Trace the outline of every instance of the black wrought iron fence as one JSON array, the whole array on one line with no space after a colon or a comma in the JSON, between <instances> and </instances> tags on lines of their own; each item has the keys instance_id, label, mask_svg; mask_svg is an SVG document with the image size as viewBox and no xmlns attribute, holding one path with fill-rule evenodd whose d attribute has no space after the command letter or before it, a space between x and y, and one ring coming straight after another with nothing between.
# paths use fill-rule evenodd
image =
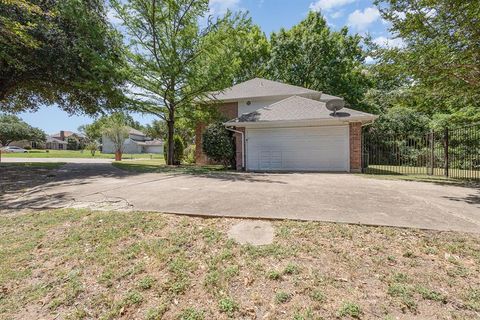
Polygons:
<instances>
[{"instance_id":1,"label":"black wrought iron fence","mask_svg":"<svg viewBox=\"0 0 480 320\"><path fill-rule=\"evenodd\" d=\"M387 135L369 131L368 129L364 131L362 145L362 168L364 173L389 174L430 175L469 179L480 179L480 123L463 127L425 133L411 133L400 135Z\"/></svg>"}]
</instances>

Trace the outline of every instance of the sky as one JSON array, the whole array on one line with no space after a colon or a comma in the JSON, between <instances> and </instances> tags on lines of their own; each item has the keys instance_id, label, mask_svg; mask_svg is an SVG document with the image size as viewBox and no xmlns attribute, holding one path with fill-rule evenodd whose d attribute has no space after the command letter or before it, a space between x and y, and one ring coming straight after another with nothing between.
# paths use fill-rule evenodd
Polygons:
<instances>
[{"instance_id":1,"label":"sky","mask_svg":"<svg viewBox=\"0 0 480 320\"><path fill-rule=\"evenodd\" d=\"M210 10L212 15L221 15L229 9L233 11L248 11L254 23L258 24L267 35L284 28L288 29L305 18L309 11L313 10L322 12L331 28L337 30L347 25L351 33L368 34L380 45L401 46L401 40L392 38L388 31L388 25L381 17L372 0L210 0ZM33 113L26 112L18 115L30 125L43 129L48 135L63 130L76 131L80 125L91 123L94 119L87 116L72 116L54 106L46 106ZM131 115L142 124L150 123L155 117L136 114ZM372 62L367 59L367 63Z\"/></svg>"}]
</instances>

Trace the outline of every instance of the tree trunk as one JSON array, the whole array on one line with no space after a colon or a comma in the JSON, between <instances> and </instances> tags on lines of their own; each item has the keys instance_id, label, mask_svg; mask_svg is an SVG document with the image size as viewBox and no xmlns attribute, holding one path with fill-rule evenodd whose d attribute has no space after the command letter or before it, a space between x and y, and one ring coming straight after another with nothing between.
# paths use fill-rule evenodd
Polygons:
<instances>
[{"instance_id":1,"label":"tree trunk","mask_svg":"<svg viewBox=\"0 0 480 320\"><path fill-rule=\"evenodd\" d=\"M174 109L169 110L169 120L167 121L168 129L168 136L167 165L174 165L174 126L175 122L174 115Z\"/></svg>"}]
</instances>

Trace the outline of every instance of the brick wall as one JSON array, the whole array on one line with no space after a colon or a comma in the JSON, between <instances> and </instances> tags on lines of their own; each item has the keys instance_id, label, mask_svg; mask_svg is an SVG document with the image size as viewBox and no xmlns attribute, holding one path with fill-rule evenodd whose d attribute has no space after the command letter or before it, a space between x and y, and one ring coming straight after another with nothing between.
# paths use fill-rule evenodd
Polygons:
<instances>
[{"instance_id":1,"label":"brick wall","mask_svg":"<svg viewBox=\"0 0 480 320\"><path fill-rule=\"evenodd\" d=\"M361 139L362 131L361 122L355 122L349 124L349 129L350 151L350 172L361 172Z\"/></svg>"},{"instance_id":2,"label":"brick wall","mask_svg":"<svg viewBox=\"0 0 480 320\"><path fill-rule=\"evenodd\" d=\"M242 150L242 135L239 133L235 133L235 137L236 155L236 169L237 171L241 171L245 169L244 167L244 163L242 160L244 156ZM240 131L244 133L245 136L245 128L234 128L238 131Z\"/></svg>"},{"instance_id":3,"label":"brick wall","mask_svg":"<svg viewBox=\"0 0 480 320\"><path fill-rule=\"evenodd\" d=\"M198 123L196 128L195 135L195 146L196 144L195 154L196 164L203 165L211 163L203 152L202 147L202 135L207 125L203 123ZM238 102L232 102L230 103L225 103L217 106L219 113L229 120L236 118L238 115Z\"/></svg>"}]
</instances>

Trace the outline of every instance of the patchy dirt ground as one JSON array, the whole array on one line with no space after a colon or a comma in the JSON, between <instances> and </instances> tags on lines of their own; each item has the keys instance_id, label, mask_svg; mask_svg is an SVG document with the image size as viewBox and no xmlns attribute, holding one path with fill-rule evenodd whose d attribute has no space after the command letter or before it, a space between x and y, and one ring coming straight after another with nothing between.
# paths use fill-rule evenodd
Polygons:
<instances>
[{"instance_id":1,"label":"patchy dirt ground","mask_svg":"<svg viewBox=\"0 0 480 320\"><path fill-rule=\"evenodd\" d=\"M58 168L65 163L19 163L15 164L9 163L8 164L0 163L0 195L8 192L19 191L53 181L56 175L54 169Z\"/></svg>"},{"instance_id":2,"label":"patchy dirt ground","mask_svg":"<svg viewBox=\"0 0 480 320\"><path fill-rule=\"evenodd\" d=\"M305 319L359 318L364 319L480 319L480 236L468 234L308 222L274 221L275 235L273 244L258 247L237 244L227 238L227 232L239 219L194 218L154 213L126 212L106 212L82 210L58 210L0 215L0 319Z\"/></svg>"}]
</instances>

